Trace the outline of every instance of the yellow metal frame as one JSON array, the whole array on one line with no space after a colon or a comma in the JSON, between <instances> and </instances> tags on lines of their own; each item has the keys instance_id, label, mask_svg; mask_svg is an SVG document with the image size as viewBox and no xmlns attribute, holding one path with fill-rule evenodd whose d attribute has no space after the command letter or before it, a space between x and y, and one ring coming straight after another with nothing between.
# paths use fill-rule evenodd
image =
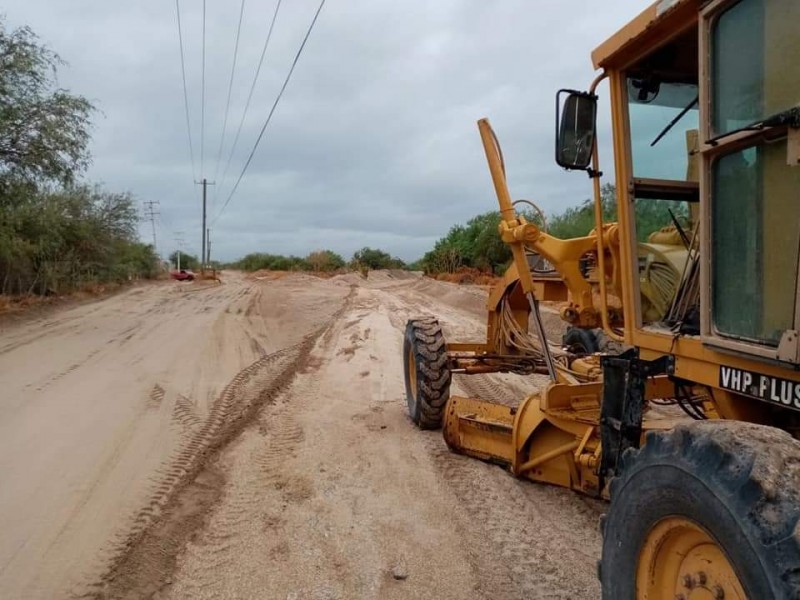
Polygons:
<instances>
[{"instance_id":1,"label":"yellow metal frame","mask_svg":"<svg viewBox=\"0 0 800 600\"><path fill-rule=\"evenodd\" d=\"M445 412L444 438L454 451L506 466L516 476L573 489L594 496L604 493L597 473L600 457L599 416L603 390L602 381L582 384L552 384L540 393L529 396L516 408L475 399L452 396L448 402ZM672 392L672 383L665 375L648 380L644 394L648 399L668 397ZM642 442L647 431L668 429L676 424L675 418L644 418Z\"/></svg>"},{"instance_id":2,"label":"yellow metal frame","mask_svg":"<svg viewBox=\"0 0 800 600\"><path fill-rule=\"evenodd\" d=\"M675 355L675 376L713 389L719 415L723 418L768 423L773 415L769 405L719 388L719 370L722 365L756 372L800 382L800 373L788 366L765 361L766 352L760 352L756 345L738 343L728 344L728 351L722 351L707 344L698 336L675 337L674 333L643 326L638 281L638 259L633 210L634 204L627 182L632 181L630 137L627 114L625 70L645 54L665 44L693 27L698 28L701 42L701 56L709 56L703 49L707 43L698 2L694 0L683 0L658 17L654 12L657 2L645 11L652 19L647 26L636 20L619 34L596 50L593 56L596 65L606 68L609 79L612 114L613 141L617 187L623 310L625 317L625 342L640 349L642 358L651 359L667 354ZM709 206L709 195L706 173L712 156L720 150L701 144L704 166L701 170L700 191L700 206ZM704 75L707 71L706 60L700 60L701 124L706 122ZM701 221L703 239L709 239L708 216L705 212ZM700 284L705 291L710 284L707 272ZM707 10L719 10L718 2ZM703 261L703 271L707 270L707 261ZM599 205L599 193L594 202ZM703 245L703 251L708 252L708 247ZM740 350L736 355L729 350ZM707 294L704 305L708 306Z\"/></svg>"},{"instance_id":3,"label":"yellow metal frame","mask_svg":"<svg viewBox=\"0 0 800 600\"><path fill-rule=\"evenodd\" d=\"M481 344L449 344L449 351L482 352L510 352L497 335L500 305L509 302L520 325L527 328L530 308L524 294L541 292L528 267L524 248L533 248L554 265L570 293L570 304L562 315L568 322L585 327L602 326L609 335L639 349L641 359L653 360L666 355L674 356L674 371L671 376L711 391L704 407L709 418L723 418L775 425L776 407L720 388L720 366L739 368L800 383L800 372L751 352L729 352L705 343L701 336L681 335L643 325L638 274L638 256L631 182L633 178L626 94L625 71L636 61L694 27L699 29L701 57L708 56L702 18L729 0L717 0L701 12L700 0L659 0L592 53L594 65L603 70L591 86L592 93L603 78L609 81L617 191L618 223L603 223L599 179L594 177L595 230L587 237L568 240L553 238L514 212L496 139L486 118L478 124L501 211L500 237L511 246L514 262L488 296L488 342ZM555 383L524 400L516 409L471 398L451 397L445 412L444 437L452 449L507 466L515 475L596 495L604 494L597 472L602 452L598 426L603 382L576 384ZM597 251L599 299L592 295L592 285L580 274L579 260L590 251ZM646 382L646 399L673 397L674 380L661 375ZM716 150L701 143L700 206L709 205L709 192L705 173ZM676 420L650 418L645 414L643 431L672 428ZM608 307L608 293L615 293L622 301L622 315L616 314ZM706 121L703 73L706 67L701 67L701 123ZM702 216L701 238L708 239L707 215ZM596 143L593 153L593 170L600 171ZM619 338L614 329L623 323L624 336ZM707 272L702 285L708 286Z\"/></svg>"},{"instance_id":4,"label":"yellow metal frame","mask_svg":"<svg viewBox=\"0 0 800 600\"><path fill-rule=\"evenodd\" d=\"M609 309L605 304L599 311L594 305L593 286L581 273L580 261L590 252L597 251L600 271L610 278L614 290L618 295L621 282L618 272L612 268L620 262L616 253L619 237L616 224L599 225L589 236L565 240L549 235L517 213L512 203L497 141L488 119L480 119L478 126L500 208L501 220L499 231L501 238L512 250L513 261L501 280L492 289L487 300L488 319L487 326L487 341L486 345L472 344L467 346L480 346L484 351L511 354L515 351L505 346L498 333L501 306L504 301L508 301L518 323L523 329L527 329L530 307L525 295L531 293L540 300L564 300L564 286L568 291L569 304L561 310L563 320L580 327L593 328L606 324L609 328L623 324L621 311ZM532 276L527 262L526 247L534 250L554 266L560 275L560 280L536 279ZM604 303L606 278L601 276L600 283ZM465 344L447 346L451 350L467 350ZM611 271L606 273L606 251Z\"/></svg>"}]
</instances>

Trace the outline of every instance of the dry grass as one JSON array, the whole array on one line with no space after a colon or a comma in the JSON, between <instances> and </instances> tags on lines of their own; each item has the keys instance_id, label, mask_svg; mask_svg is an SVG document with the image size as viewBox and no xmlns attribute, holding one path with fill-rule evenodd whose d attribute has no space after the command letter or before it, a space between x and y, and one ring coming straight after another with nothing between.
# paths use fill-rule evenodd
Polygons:
<instances>
[{"instance_id":1,"label":"dry grass","mask_svg":"<svg viewBox=\"0 0 800 600\"><path fill-rule=\"evenodd\" d=\"M45 297L37 295L24 295L18 296L0 295L0 315L17 313L22 312L33 307L48 305L53 303L54 297Z\"/></svg>"},{"instance_id":2,"label":"dry grass","mask_svg":"<svg viewBox=\"0 0 800 600\"><path fill-rule=\"evenodd\" d=\"M490 286L497 282L500 278L490 273L484 272L478 269L466 267L462 267L453 273L440 273L435 275L434 278L440 281L444 281L452 283L473 285Z\"/></svg>"},{"instance_id":3,"label":"dry grass","mask_svg":"<svg viewBox=\"0 0 800 600\"><path fill-rule=\"evenodd\" d=\"M23 295L8 295L0 294L0 315L23 313L28 310L42 308L73 300L81 301L101 297L119 290L123 284L111 283L99 284L93 283L84 285L79 289L68 294L48 295L27 294Z\"/></svg>"}]
</instances>

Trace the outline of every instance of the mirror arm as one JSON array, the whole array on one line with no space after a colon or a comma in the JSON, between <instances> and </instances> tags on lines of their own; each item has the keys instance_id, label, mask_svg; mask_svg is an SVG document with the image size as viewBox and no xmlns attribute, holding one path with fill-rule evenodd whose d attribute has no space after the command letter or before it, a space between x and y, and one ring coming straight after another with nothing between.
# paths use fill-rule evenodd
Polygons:
<instances>
[{"instance_id":1,"label":"mirror arm","mask_svg":"<svg viewBox=\"0 0 800 600\"><path fill-rule=\"evenodd\" d=\"M597 135L595 130L595 138L594 142L595 146L593 150L592 161L592 166L587 169L587 173L590 179L599 179L604 174L599 168L599 163L597 153ZM590 87L589 92L593 97L598 98L596 91L597 88L602 81L608 77L607 73L604 69L593 81Z\"/></svg>"},{"instance_id":2,"label":"mirror arm","mask_svg":"<svg viewBox=\"0 0 800 600\"><path fill-rule=\"evenodd\" d=\"M608 315L607 286L605 264L605 250L603 242L604 234L602 198L599 178L602 174L599 165L599 157L597 136L595 133L594 146L592 152L592 165L589 172L593 182L593 187L595 215L595 226L597 242L597 256L599 276L600 298L600 312L603 329L612 340L619 342L624 342L624 337L619 335L612 329ZM609 75L604 71L595 78L590 88L590 93L594 94L599 84Z\"/></svg>"}]
</instances>

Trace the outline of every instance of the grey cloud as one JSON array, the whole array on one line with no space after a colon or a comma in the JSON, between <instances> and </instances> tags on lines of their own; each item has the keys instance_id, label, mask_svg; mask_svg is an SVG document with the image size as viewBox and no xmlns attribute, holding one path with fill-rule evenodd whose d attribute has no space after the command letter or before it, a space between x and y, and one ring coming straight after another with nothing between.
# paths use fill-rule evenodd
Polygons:
<instances>
[{"instance_id":1,"label":"grey cloud","mask_svg":"<svg viewBox=\"0 0 800 600\"><path fill-rule=\"evenodd\" d=\"M363 245L379 246L406 259L416 259L451 226L497 205L474 121L489 116L503 144L512 195L536 200L550 215L579 202L591 194L585 175L564 173L553 163L554 93L560 87L586 87L594 76L589 55L592 49L641 10L646 2L625 0L602 6L590 0L542 1L448 1L328 0L284 97L240 187L212 232L214 256L228 260L252 251L302 254L326 246L347 256ZM10 0L5 8L9 26L28 24L71 65L60 74L61 84L96 101L103 114L97 117L93 143L94 163L86 177L161 203L162 221L160 251L174 250L173 230L181 230L196 251L200 244L199 190L192 182L184 112L174 3L162 0L80 0ZM316 7L316 0L284 0L259 84L228 176L212 193L211 217L217 214L240 171ZM212 178L216 167L239 3L232 0L207 0L205 176ZM247 0L225 148L217 175L220 179L274 6L274 0ZM181 0L196 168L200 157L200 0ZM604 171L612 174L607 99L602 97L600 139Z\"/></svg>"}]
</instances>

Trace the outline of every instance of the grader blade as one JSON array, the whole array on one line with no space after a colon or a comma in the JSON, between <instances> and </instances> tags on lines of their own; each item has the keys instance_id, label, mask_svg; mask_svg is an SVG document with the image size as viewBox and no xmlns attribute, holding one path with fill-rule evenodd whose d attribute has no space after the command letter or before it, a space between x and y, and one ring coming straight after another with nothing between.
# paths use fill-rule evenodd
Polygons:
<instances>
[{"instance_id":1,"label":"grader blade","mask_svg":"<svg viewBox=\"0 0 800 600\"><path fill-rule=\"evenodd\" d=\"M527 398L516 408L478 399L452 396L446 406L443 435L449 447L456 452L504 466L516 476L573 489L596 497L601 491L595 471L598 458L599 446L597 435L597 403L587 406L580 395L572 399L574 406L566 406L547 414L541 410L542 395L534 395ZM555 388L571 388L576 386L563 385Z\"/></svg>"},{"instance_id":2,"label":"grader blade","mask_svg":"<svg viewBox=\"0 0 800 600\"><path fill-rule=\"evenodd\" d=\"M514 408L478 399L451 396L446 406L443 433L446 442L453 451L506 466L512 465L514 453L512 435L514 419Z\"/></svg>"}]
</instances>

